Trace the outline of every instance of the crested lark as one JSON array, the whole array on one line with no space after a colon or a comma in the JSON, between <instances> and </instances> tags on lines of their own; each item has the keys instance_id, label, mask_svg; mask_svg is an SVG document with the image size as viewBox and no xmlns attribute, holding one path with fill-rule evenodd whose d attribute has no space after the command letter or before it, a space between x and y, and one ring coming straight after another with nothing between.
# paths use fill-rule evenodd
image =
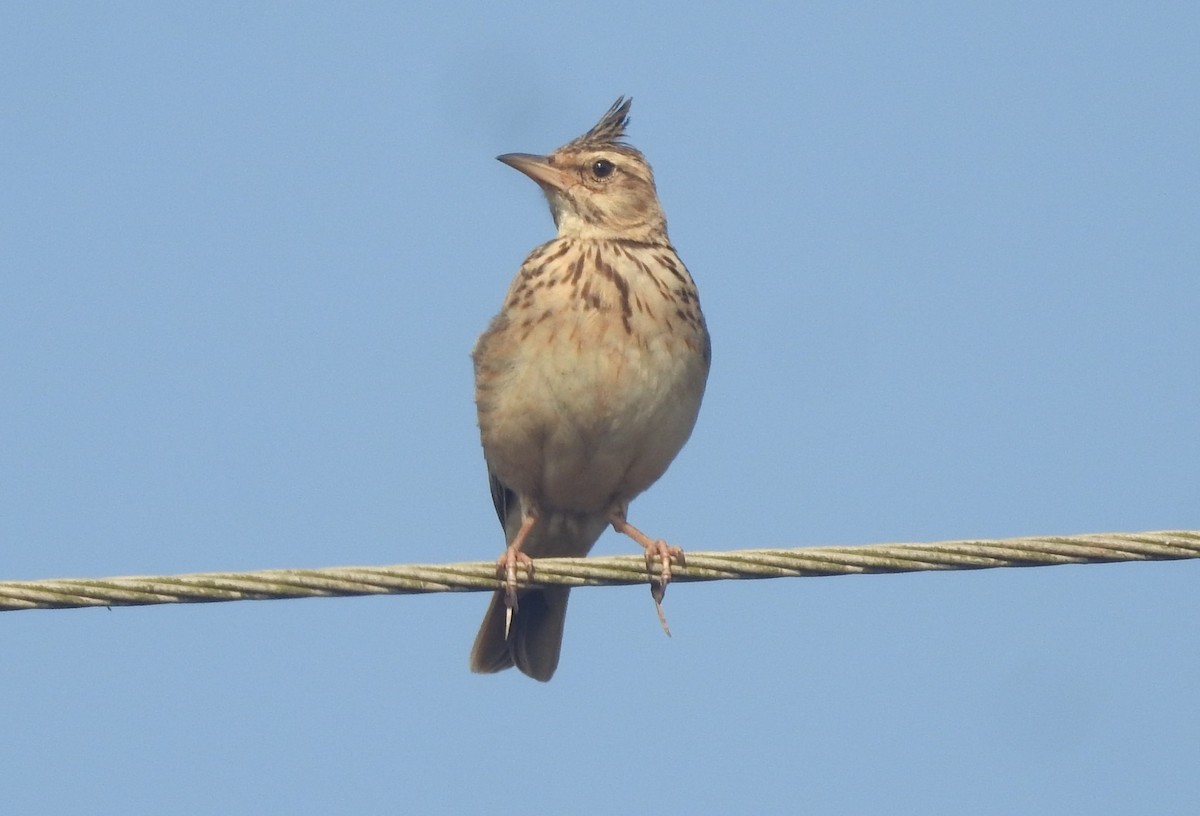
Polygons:
<instances>
[{"instance_id":1,"label":"crested lark","mask_svg":"<svg viewBox=\"0 0 1200 816\"><path fill-rule=\"evenodd\" d=\"M495 593L473 647L470 662L473 672L496 672L513 666L537 680L548 681L557 667L569 591L565 586L517 590L517 569L532 571L532 557L584 556L609 524L645 548L648 567L658 558L661 570L652 577L652 592L658 609L674 560L682 560L682 550L649 537L626 522L628 504L662 475L690 435L700 406L710 364L710 343L695 284L669 241L650 166L639 151L623 142L631 102L621 97L591 130L546 156L507 154L497 158L533 179L545 193L558 231L557 237L533 250L512 283L502 308L473 350L478 418L493 500L509 543L497 566L506 586Z\"/></svg>"}]
</instances>

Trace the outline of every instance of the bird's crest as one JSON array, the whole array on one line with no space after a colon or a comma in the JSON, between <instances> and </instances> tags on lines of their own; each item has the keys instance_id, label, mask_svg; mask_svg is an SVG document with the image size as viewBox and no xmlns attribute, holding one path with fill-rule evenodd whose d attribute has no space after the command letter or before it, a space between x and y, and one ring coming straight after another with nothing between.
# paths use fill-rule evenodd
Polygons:
<instances>
[{"instance_id":1,"label":"bird's crest","mask_svg":"<svg viewBox=\"0 0 1200 816\"><path fill-rule=\"evenodd\" d=\"M626 146L621 141L625 135L625 131L629 121L629 112L633 99L620 96L599 121L588 131L568 144L567 147L575 148L609 146Z\"/></svg>"}]
</instances>

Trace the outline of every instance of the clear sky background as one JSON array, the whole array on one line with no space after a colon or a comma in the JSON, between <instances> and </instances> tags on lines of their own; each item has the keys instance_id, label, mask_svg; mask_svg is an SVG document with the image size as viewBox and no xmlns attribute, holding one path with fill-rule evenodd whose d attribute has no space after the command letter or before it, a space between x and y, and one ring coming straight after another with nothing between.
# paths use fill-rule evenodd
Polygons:
<instances>
[{"instance_id":1,"label":"clear sky background","mask_svg":"<svg viewBox=\"0 0 1200 816\"><path fill-rule=\"evenodd\" d=\"M699 284L714 343L714 369L696 433L665 478L632 506L633 522L693 551L1200 527L1200 8L1195 3L751 4L541 3L521 4L8 3L0 21L0 578L13 579L492 559L502 551L475 427L469 352L526 253L554 232L538 188L493 156L550 150L589 127L620 93L634 96L630 140L652 160L674 242ZM487 599L478 594L9 613L0 616L0 783L6 812L317 813L601 813L1192 814L1200 812L1200 563L1170 563L681 585L666 595L674 638L663 637L645 587L576 591L560 668L551 684L467 672L467 653ZM596 553L631 553L633 545L609 532Z\"/></svg>"}]
</instances>

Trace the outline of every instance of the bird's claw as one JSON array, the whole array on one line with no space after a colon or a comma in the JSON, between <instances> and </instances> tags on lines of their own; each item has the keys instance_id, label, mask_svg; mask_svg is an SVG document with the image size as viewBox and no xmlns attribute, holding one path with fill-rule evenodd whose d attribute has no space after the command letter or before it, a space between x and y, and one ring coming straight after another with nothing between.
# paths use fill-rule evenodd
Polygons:
<instances>
[{"instance_id":1,"label":"bird's claw","mask_svg":"<svg viewBox=\"0 0 1200 816\"><path fill-rule=\"evenodd\" d=\"M651 584L651 591L660 623L666 635L671 635L662 604L667 586L672 579L672 564L677 563L681 566L686 566L686 560L682 548L669 545L660 539L645 545L645 557ZM658 571L655 575L654 563L657 558L659 565Z\"/></svg>"},{"instance_id":2,"label":"bird's claw","mask_svg":"<svg viewBox=\"0 0 1200 816\"><path fill-rule=\"evenodd\" d=\"M509 546L497 561L496 575L503 580L505 596L505 635L507 639L513 615L518 606L517 583L517 573L519 567L523 567L529 580L532 580L534 572L533 561L530 557L515 547Z\"/></svg>"}]
</instances>

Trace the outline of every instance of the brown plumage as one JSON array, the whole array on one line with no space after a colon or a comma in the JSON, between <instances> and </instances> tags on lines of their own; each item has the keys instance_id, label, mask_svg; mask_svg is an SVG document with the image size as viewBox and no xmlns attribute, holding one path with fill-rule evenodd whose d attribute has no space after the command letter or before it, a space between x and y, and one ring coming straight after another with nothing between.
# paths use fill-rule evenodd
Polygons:
<instances>
[{"instance_id":1,"label":"brown plumage","mask_svg":"<svg viewBox=\"0 0 1200 816\"><path fill-rule=\"evenodd\" d=\"M479 426L495 505L509 543L497 566L506 588L496 591L471 653L471 670L492 673L512 666L541 681L549 680L557 668L568 596L567 588L517 589L517 574L542 556L585 556L607 525L631 537L661 564L652 585L657 604L670 577L671 559L682 559L682 551L645 535L625 521L629 502L663 474L690 434L700 406L709 367L710 343L695 285L669 241L650 166L639 151L623 142L631 102L621 97L592 129L546 156L507 154L497 158L537 181L547 197L559 235L527 256L499 312L473 351Z\"/></svg>"}]
</instances>

